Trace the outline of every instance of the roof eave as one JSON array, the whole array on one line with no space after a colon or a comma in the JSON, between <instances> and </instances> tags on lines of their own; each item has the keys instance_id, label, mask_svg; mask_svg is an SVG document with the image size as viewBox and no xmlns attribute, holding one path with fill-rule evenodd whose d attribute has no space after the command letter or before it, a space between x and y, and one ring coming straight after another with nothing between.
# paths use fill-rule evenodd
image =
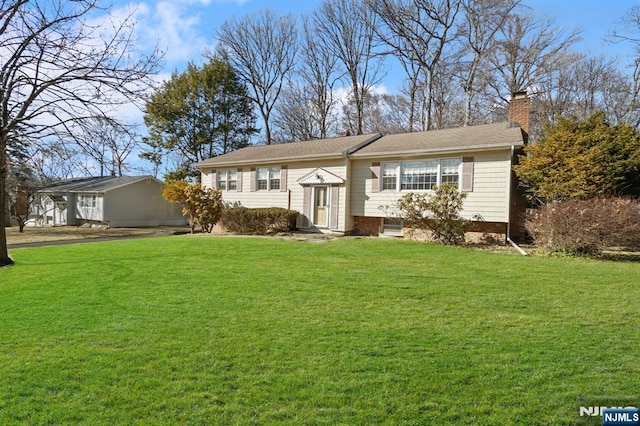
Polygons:
<instances>
[{"instance_id":1,"label":"roof eave","mask_svg":"<svg viewBox=\"0 0 640 426\"><path fill-rule=\"evenodd\" d=\"M386 151L382 151L367 153L357 152L351 155L354 158L374 158L390 156L405 156L431 154L453 153L462 152L485 151L501 150L508 149L519 146L524 146L523 141L509 143L485 145L454 147L447 147L427 149L408 150Z\"/></svg>"},{"instance_id":2,"label":"roof eave","mask_svg":"<svg viewBox=\"0 0 640 426\"><path fill-rule=\"evenodd\" d=\"M322 160L343 159L343 152L339 153L332 153L329 155L314 155L294 156L278 157L255 160L232 161L228 161L213 163L202 162L194 166L199 170L219 167L222 166L227 166L263 164L268 164L277 162L292 161L305 161Z\"/></svg>"}]
</instances>

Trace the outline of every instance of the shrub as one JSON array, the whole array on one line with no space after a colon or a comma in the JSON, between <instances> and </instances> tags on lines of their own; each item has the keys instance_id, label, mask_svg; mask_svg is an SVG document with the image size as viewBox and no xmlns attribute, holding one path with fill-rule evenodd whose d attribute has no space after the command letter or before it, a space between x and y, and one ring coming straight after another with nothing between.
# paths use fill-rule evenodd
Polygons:
<instances>
[{"instance_id":1,"label":"shrub","mask_svg":"<svg viewBox=\"0 0 640 426\"><path fill-rule=\"evenodd\" d=\"M549 203L541 207L529 216L526 222L526 229L533 237L537 245L546 247L555 251L565 251L571 254L582 254L595 256L601 254L603 249L613 247L640 248L640 203L636 200L625 198L597 198L589 200L571 200Z\"/></svg>"},{"instance_id":2,"label":"shrub","mask_svg":"<svg viewBox=\"0 0 640 426\"><path fill-rule=\"evenodd\" d=\"M275 234L281 232L288 232L294 230L298 212L282 208L249 208L238 206L225 209L222 216L221 223L224 228L230 232L238 234L264 235L269 234Z\"/></svg>"},{"instance_id":3,"label":"shrub","mask_svg":"<svg viewBox=\"0 0 640 426\"><path fill-rule=\"evenodd\" d=\"M191 233L195 233L195 229L198 224L201 228L203 232L211 232L211 231L220 218L224 207L222 200L222 195L220 191L208 188L204 188L199 184L192 184L182 181L174 181L167 184L163 191L163 197L170 202L182 204L182 211L183 215L188 216Z\"/></svg>"},{"instance_id":4,"label":"shrub","mask_svg":"<svg viewBox=\"0 0 640 426\"><path fill-rule=\"evenodd\" d=\"M471 222L460 217L464 199L467 195L458 191L457 187L451 184L444 184L439 187L434 188L434 194L407 193L397 201L397 208L402 219L411 227L431 231L435 240L440 243L451 245L459 244L465 241L465 232L469 229Z\"/></svg>"},{"instance_id":5,"label":"shrub","mask_svg":"<svg viewBox=\"0 0 640 426\"><path fill-rule=\"evenodd\" d=\"M569 199L589 199L596 197L618 195L639 195L640 181L640 132L632 126L625 124L616 125L610 124L603 112L584 120L559 118L557 126L547 128L545 137L535 143L524 148L526 155L519 156L520 164L514 166L514 170L521 181L527 185L530 195L548 202Z\"/></svg>"}]
</instances>

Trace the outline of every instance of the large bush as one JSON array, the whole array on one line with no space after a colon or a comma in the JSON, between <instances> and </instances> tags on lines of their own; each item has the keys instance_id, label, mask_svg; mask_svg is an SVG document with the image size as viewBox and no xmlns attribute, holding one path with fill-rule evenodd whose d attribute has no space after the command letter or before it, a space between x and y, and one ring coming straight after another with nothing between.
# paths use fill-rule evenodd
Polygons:
<instances>
[{"instance_id":1,"label":"large bush","mask_svg":"<svg viewBox=\"0 0 640 426\"><path fill-rule=\"evenodd\" d=\"M417 193L407 193L398 200L396 204L400 216L410 227L430 231L437 242L450 245L460 244L465 241L465 233L469 228L471 223L460 216L466 194L458 191L457 187L451 184L445 184L435 188L433 194Z\"/></svg>"},{"instance_id":2,"label":"large bush","mask_svg":"<svg viewBox=\"0 0 640 426\"><path fill-rule=\"evenodd\" d=\"M558 126L546 129L546 136L536 143L525 147L526 155L520 156L520 164L513 167L517 176L526 186L531 196L547 202L571 199L586 199L605 196L640 195L640 132L635 128L626 124L616 125L610 124L602 113L583 121L559 118Z\"/></svg>"},{"instance_id":3,"label":"large bush","mask_svg":"<svg viewBox=\"0 0 640 426\"><path fill-rule=\"evenodd\" d=\"M204 188L199 184L192 184L182 181L174 181L167 184L164 189L162 194L165 199L171 202L181 204L183 215L188 216L191 233L195 233L195 228L199 225L203 232L210 232L221 216L224 206L222 200L222 196L220 191L208 188Z\"/></svg>"},{"instance_id":4,"label":"large bush","mask_svg":"<svg viewBox=\"0 0 640 426\"><path fill-rule=\"evenodd\" d=\"M221 225L230 232L238 234L263 235L287 232L294 230L298 212L282 208L248 208L239 206L225 209L222 216Z\"/></svg>"},{"instance_id":5,"label":"large bush","mask_svg":"<svg viewBox=\"0 0 640 426\"><path fill-rule=\"evenodd\" d=\"M548 203L531 214L526 223L526 229L533 237L537 245L546 247L552 250L563 251L574 254L599 255L605 248L618 247L640 248L640 203L636 200L625 198L597 198L589 200L571 200Z\"/></svg>"}]
</instances>

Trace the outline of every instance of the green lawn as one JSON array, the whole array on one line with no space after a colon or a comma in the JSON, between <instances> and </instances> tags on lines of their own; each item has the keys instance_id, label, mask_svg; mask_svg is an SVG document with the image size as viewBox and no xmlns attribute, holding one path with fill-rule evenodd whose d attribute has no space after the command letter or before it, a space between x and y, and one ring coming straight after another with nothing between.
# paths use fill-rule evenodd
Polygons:
<instances>
[{"instance_id":1,"label":"green lawn","mask_svg":"<svg viewBox=\"0 0 640 426\"><path fill-rule=\"evenodd\" d=\"M640 264L568 258L534 258L382 239L344 239L320 243L261 238L216 238L174 237L13 250L16 266L0 270L0 424L328 424L459 424L490 425L579 424L578 400L581 396L626 397L640 395Z\"/></svg>"}]
</instances>

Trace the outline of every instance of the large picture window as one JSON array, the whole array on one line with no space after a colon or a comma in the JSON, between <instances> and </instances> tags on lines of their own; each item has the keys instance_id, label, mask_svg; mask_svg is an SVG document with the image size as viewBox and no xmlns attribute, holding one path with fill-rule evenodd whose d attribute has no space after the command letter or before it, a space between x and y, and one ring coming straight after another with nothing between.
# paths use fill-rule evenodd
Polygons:
<instances>
[{"instance_id":1,"label":"large picture window","mask_svg":"<svg viewBox=\"0 0 640 426\"><path fill-rule=\"evenodd\" d=\"M451 183L459 187L460 177L461 159L444 159L440 160L428 160L386 163L382 164L382 190L409 191L424 191L433 190L434 187L445 183Z\"/></svg>"},{"instance_id":2,"label":"large picture window","mask_svg":"<svg viewBox=\"0 0 640 426\"><path fill-rule=\"evenodd\" d=\"M280 167L266 167L264 168L257 168L256 172L257 184L256 186L257 190L280 190L280 174L281 170Z\"/></svg>"},{"instance_id":3,"label":"large picture window","mask_svg":"<svg viewBox=\"0 0 640 426\"><path fill-rule=\"evenodd\" d=\"M400 190L430 190L437 185L438 179L438 161L415 161L413 162L406 162L400 163L401 171L400 177L401 175Z\"/></svg>"}]
</instances>

